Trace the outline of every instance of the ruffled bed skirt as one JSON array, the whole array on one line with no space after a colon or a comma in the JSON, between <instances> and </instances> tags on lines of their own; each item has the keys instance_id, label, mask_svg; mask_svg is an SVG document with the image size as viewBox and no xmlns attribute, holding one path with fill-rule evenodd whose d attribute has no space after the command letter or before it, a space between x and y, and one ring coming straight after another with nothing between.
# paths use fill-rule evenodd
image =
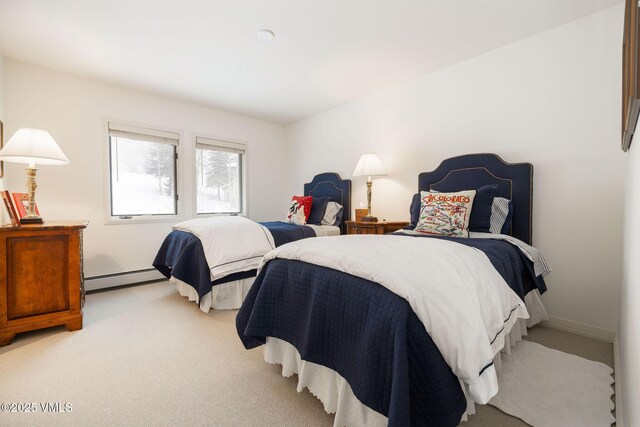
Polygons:
<instances>
[{"instance_id":1,"label":"ruffled bed skirt","mask_svg":"<svg viewBox=\"0 0 640 427\"><path fill-rule=\"evenodd\" d=\"M334 426L386 426L388 422L386 417L364 405L357 399L347 381L336 372L326 367L311 362L303 361L295 347L285 341L268 336L264 351L264 358L267 363L282 365L282 376L289 377L296 373L298 377L297 391L301 392L306 388L323 403L324 408L327 413L335 413ZM498 371L502 368L501 353L511 354L511 350L527 333L527 329L543 320L548 320L548 316L537 290L526 295L525 302L530 318L526 320L520 319L516 322L506 336L504 347L494 358L495 367ZM468 415L475 414L475 403L467 397L467 409L461 420L466 422ZM466 396L466 390L464 384L462 388Z\"/></svg>"},{"instance_id":2,"label":"ruffled bed skirt","mask_svg":"<svg viewBox=\"0 0 640 427\"><path fill-rule=\"evenodd\" d=\"M195 289L186 283L171 276L170 282L175 284L178 291L183 297L187 297L190 301L194 301L199 304L201 310L206 313L212 308L220 310L239 309L254 281L254 277L239 280L213 286L212 291L206 294L200 299Z\"/></svg>"}]
</instances>

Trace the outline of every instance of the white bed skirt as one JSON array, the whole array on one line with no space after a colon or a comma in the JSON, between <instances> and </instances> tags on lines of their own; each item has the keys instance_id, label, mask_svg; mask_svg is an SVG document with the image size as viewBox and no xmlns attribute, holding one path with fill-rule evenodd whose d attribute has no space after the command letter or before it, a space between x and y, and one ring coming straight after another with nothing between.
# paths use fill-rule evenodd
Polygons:
<instances>
[{"instance_id":1,"label":"white bed skirt","mask_svg":"<svg viewBox=\"0 0 640 427\"><path fill-rule=\"evenodd\" d=\"M282 376L289 377L296 373L298 377L297 391L301 392L306 388L323 403L324 408L327 413L335 413L334 426L385 426L389 423L386 417L364 405L356 398L346 380L336 372L326 367L311 362L303 361L295 347L285 341L271 337L267 337L264 353L264 358L267 363L282 365ZM501 370L501 353L511 354L511 350L527 333L527 329L543 320L548 320L548 316L537 290L525 296L525 303L530 316L528 320L520 319L514 324L506 339L504 347L493 359L497 371ZM461 420L466 422L468 415L475 414L475 403L467 398L467 409ZM465 387L461 382L462 388L466 395Z\"/></svg>"},{"instance_id":2,"label":"white bed skirt","mask_svg":"<svg viewBox=\"0 0 640 427\"><path fill-rule=\"evenodd\" d=\"M255 277L248 278L213 286L212 291L204 296L200 299L195 289L186 283L171 276L170 282L175 284L178 291L183 297L187 297L190 301L194 301L199 304L200 308L203 312L208 313L211 308L221 310L239 309L254 281Z\"/></svg>"}]
</instances>

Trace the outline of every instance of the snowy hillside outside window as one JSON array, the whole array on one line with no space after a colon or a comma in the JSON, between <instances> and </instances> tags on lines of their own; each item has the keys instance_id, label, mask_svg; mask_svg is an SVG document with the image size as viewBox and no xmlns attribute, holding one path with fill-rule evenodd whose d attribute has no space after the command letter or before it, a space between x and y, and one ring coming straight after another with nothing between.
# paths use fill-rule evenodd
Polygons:
<instances>
[{"instance_id":1,"label":"snowy hillside outside window","mask_svg":"<svg viewBox=\"0 0 640 427\"><path fill-rule=\"evenodd\" d=\"M146 215L177 215L176 168L176 153L179 135L166 132L135 128L110 123L109 135L110 155L110 186L111 216L123 218Z\"/></svg>"},{"instance_id":2,"label":"snowy hillside outside window","mask_svg":"<svg viewBox=\"0 0 640 427\"><path fill-rule=\"evenodd\" d=\"M244 144L198 137L196 141L196 177L197 187L196 208L198 214L238 214L242 212L243 189L242 184L242 167L245 150Z\"/></svg>"}]
</instances>

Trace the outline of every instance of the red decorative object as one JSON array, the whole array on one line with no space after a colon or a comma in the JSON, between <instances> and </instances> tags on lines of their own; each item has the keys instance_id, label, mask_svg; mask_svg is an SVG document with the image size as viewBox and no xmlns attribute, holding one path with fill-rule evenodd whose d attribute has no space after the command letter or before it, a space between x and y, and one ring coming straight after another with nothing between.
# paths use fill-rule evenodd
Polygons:
<instances>
[{"instance_id":1,"label":"red decorative object","mask_svg":"<svg viewBox=\"0 0 640 427\"><path fill-rule=\"evenodd\" d=\"M287 222L303 225L307 222L311 210L312 204L312 196L294 196L292 197L287 218Z\"/></svg>"},{"instance_id":2,"label":"red decorative object","mask_svg":"<svg viewBox=\"0 0 640 427\"><path fill-rule=\"evenodd\" d=\"M27 215L28 201L28 193L21 193L13 192L12 195L13 199L18 215L19 219L21 219ZM37 205L35 205L35 212L39 217L40 215Z\"/></svg>"}]
</instances>

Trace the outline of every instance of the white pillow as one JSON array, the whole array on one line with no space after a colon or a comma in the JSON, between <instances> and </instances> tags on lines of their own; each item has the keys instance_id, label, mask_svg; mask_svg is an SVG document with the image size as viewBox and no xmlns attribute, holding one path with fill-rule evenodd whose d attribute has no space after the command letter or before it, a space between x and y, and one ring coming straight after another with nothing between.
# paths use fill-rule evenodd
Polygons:
<instances>
[{"instance_id":1,"label":"white pillow","mask_svg":"<svg viewBox=\"0 0 640 427\"><path fill-rule=\"evenodd\" d=\"M335 202L330 201L327 205L323 219L321 221L321 225L330 225L332 226L340 224L336 224L338 219L338 215L342 212L343 206ZM341 214L340 217L341 219Z\"/></svg>"}]
</instances>

